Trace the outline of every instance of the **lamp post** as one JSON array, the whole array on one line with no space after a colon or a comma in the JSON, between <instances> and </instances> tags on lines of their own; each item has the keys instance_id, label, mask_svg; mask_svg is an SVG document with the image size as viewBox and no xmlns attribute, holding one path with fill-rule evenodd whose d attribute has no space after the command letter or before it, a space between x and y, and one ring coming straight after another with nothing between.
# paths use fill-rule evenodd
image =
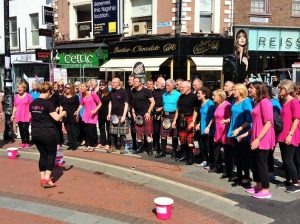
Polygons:
<instances>
[{"instance_id":1,"label":"lamp post","mask_svg":"<svg viewBox=\"0 0 300 224\"><path fill-rule=\"evenodd\" d=\"M4 94L5 98L4 102L5 120L5 127L4 134L3 136L4 140L12 140L15 138L15 134L13 130L13 124L10 120L12 114L13 108L13 100L14 98L12 90L12 84L13 82L11 72L11 65L10 44L9 23L9 0L4 0L4 23L5 45L5 59L4 80Z\"/></svg>"}]
</instances>

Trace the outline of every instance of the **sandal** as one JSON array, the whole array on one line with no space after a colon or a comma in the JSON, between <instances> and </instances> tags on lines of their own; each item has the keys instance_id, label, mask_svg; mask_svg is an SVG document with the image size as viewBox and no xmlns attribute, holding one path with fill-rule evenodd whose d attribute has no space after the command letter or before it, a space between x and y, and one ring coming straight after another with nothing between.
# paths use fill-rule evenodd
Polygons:
<instances>
[{"instance_id":1,"label":"sandal","mask_svg":"<svg viewBox=\"0 0 300 224\"><path fill-rule=\"evenodd\" d=\"M57 184L52 182L51 179L47 180L48 179L44 179L40 181L42 187L45 188L51 188L59 186Z\"/></svg>"}]
</instances>

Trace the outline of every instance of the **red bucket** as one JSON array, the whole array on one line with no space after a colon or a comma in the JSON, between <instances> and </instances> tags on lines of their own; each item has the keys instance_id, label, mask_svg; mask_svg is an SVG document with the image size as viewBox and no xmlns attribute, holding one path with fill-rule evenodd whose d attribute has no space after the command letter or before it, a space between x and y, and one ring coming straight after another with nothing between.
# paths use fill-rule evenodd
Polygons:
<instances>
[{"instance_id":1,"label":"red bucket","mask_svg":"<svg viewBox=\"0 0 300 224\"><path fill-rule=\"evenodd\" d=\"M156 215L158 219L165 220L170 219L172 215L173 203L174 203L173 199L166 197L159 197L153 200L156 205Z\"/></svg>"},{"instance_id":2,"label":"red bucket","mask_svg":"<svg viewBox=\"0 0 300 224\"><path fill-rule=\"evenodd\" d=\"M16 159L18 154L18 148L14 147L10 148L7 148L8 159Z\"/></svg>"}]
</instances>

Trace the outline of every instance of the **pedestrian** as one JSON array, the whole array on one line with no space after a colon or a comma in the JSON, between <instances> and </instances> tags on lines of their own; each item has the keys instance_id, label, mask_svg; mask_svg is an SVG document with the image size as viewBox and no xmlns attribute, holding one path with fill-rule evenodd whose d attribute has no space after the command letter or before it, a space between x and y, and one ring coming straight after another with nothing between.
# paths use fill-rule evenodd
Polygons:
<instances>
[{"instance_id":1,"label":"pedestrian","mask_svg":"<svg viewBox=\"0 0 300 224\"><path fill-rule=\"evenodd\" d=\"M32 97L33 100L37 99L39 96L40 95L39 90L39 82L38 80L34 80L31 85L31 90L29 92Z\"/></svg>"},{"instance_id":2,"label":"pedestrian","mask_svg":"<svg viewBox=\"0 0 300 224\"><path fill-rule=\"evenodd\" d=\"M120 154L125 154L125 138L129 131L129 126L127 117L128 109L128 101L129 101L127 93L125 89L121 88L121 80L118 78L114 78L111 83L112 87L112 90L110 94L110 100L108 110L108 114L107 118L110 122L109 130L110 136L110 142L111 144L107 152L110 153L115 151L117 147L120 149Z\"/></svg>"},{"instance_id":3,"label":"pedestrian","mask_svg":"<svg viewBox=\"0 0 300 224\"><path fill-rule=\"evenodd\" d=\"M68 143L68 150L76 150L77 148L78 128L78 116L77 112L79 105L79 99L77 95L75 93L75 89L73 84L68 83L65 87L65 92L64 96L62 100L62 105L61 105L63 109L67 113L67 117L63 118L64 125L66 129L67 133Z\"/></svg>"},{"instance_id":4,"label":"pedestrian","mask_svg":"<svg viewBox=\"0 0 300 224\"><path fill-rule=\"evenodd\" d=\"M58 185L52 182L51 177L52 172L55 164L57 139L57 130L53 120L58 121L67 115L65 111L56 112L56 109L51 102L52 101L47 100L51 94L52 90L52 86L50 82L45 82L40 84L40 96L30 104L30 109L32 120L32 141L36 146L40 154L39 162L40 180L40 185L45 188L54 187Z\"/></svg>"},{"instance_id":5,"label":"pedestrian","mask_svg":"<svg viewBox=\"0 0 300 224\"><path fill-rule=\"evenodd\" d=\"M263 82L255 81L249 85L249 96L253 98L255 102L255 106L251 112L252 120L252 129L238 137L238 140L240 140L244 137L251 134L251 150L250 154L252 167L253 179L256 183L253 187L247 189L246 192L251 193L253 197L261 199L271 198L272 195L269 189L270 185L269 183L268 160L268 154L270 150L272 150L276 143L274 126L273 109L271 101L268 96L268 91L267 87Z\"/></svg>"},{"instance_id":6,"label":"pedestrian","mask_svg":"<svg viewBox=\"0 0 300 224\"><path fill-rule=\"evenodd\" d=\"M152 146L153 122L152 113L155 103L152 93L147 89L143 85L139 77L134 77L134 88L132 92L132 112L135 123L135 129L137 136L138 143L138 148L137 153L143 153L143 143L142 143L144 135L145 135L147 143L147 147L146 152L147 150L148 155L153 155Z\"/></svg>"},{"instance_id":7,"label":"pedestrian","mask_svg":"<svg viewBox=\"0 0 300 224\"><path fill-rule=\"evenodd\" d=\"M32 101L33 101L32 96L28 93L26 92L27 86L25 83L22 83L17 86L18 92L14 98L14 105L12 114L11 119L12 123L14 120L18 125L22 142L19 147L21 149L29 149L30 147L29 143L30 141L29 131L30 119L31 121L29 110L29 106Z\"/></svg>"},{"instance_id":8,"label":"pedestrian","mask_svg":"<svg viewBox=\"0 0 300 224\"><path fill-rule=\"evenodd\" d=\"M225 163L226 171L223 176L231 178L232 174L232 164L228 158L232 158L232 146L231 139L227 137L228 130L229 126L231 111L231 105L226 99L226 94L224 90L218 89L213 92L213 100L216 106L212 123L214 123L215 127L214 143L213 158L212 169L209 170L209 172L222 172L222 163L221 148L225 149L224 150Z\"/></svg>"},{"instance_id":9,"label":"pedestrian","mask_svg":"<svg viewBox=\"0 0 300 224\"><path fill-rule=\"evenodd\" d=\"M279 91L279 97L282 102L282 109L280 115L283 122L283 128L279 135L277 139L279 143L285 176L286 180L283 184L287 187L286 191L290 193L298 192L300 191L300 187L298 183L298 177L297 170L299 170L299 161L295 160L296 156L295 156L297 148L300 142L300 131L299 127L300 111L300 105L298 100L293 97L295 85L291 80L284 80L279 83L278 87Z\"/></svg>"},{"instance_id":10,"label":"pedestrian","mask_svg":"<svg viewBox=\"0 0 300 224\"><path fill-rule=\"evenodd\" d=\"M230 123L228 132L227 137L232 138L233 144L233 149L235 156L229 160L233 161L234 157L236 161L237 174L237 178L234 179L235 183L233 186L240 185L249 186L251 180L250 175L250 136L246 138L240 139L240 141L237 140L240 135L246 133L250 129L252 122L252 118L251 113L253 106L250 98L248 98L248 92L246 87L243 84L239 83L234 85L233 90L233 95L236 101L232 105L231 112Z\"/></svg>"},{"instance_id":11,"label":"pedestrian","mask_svg":"<svg viewBox=\"0 0 300 224\"><path fill-rule=\"evenodd\" d=\"M160 134L161 124L162 120L161 120L163 108L163 95L165 91L165 79L162 77L158 77L156 83L155 88L152 93L154 98L155 104L153 111L153 150L157 152L158 155L161 151L160 142Z\"/></svg>"},{"instance_id":12,"label":"pedestrian","mask_svg":"<svg viewBox=\"0 0 300 224\"><path fill-rule=\"evenodd\" d=\"M83 105L79 113L78 122L79 131L78 136L78 140L76 141L80 142L81 147L82 146L85 145L85 138L84 123L82 121L82 117L84 109ZM81 98L80 89L81 83L80 81L76 81L74 84L75 88L75 92L79 100L80 103L80 96Z\"/></svg>"},{"instance_id":13,"label":"pedestrian","mask_svg":"<svg viewBox=\"0 0 300 224\"><path fill-rule=\"evenodd\" d=\"M199 129L200 133L198 140L202 162L198 165L204 167L207 169L209 169L212 162L212 157L211 159L213 147L213 138L215 131L215 126L209 126L210 123L213 118L215 110L215 106L214 102L209 98L211 97L210 90L206 87L201 87L197 93L197 96L200 104L199 111L199 116L200 118L199 123L196 127L196 129Z\"/></svg>"},{"instance_id":14,"label":"pedestrian","mask_svg":"<svg viewBox=\"0 0 300 224\"><path fill-rule=\"evenodd\" d=\"M174 80L170 79L169 78L166 82L166 90L163 94L162 97L162 101L163 109L161 121L162 121L162 125L160 130L161 144L161 152L157 153L158 154L154 157L157 158L166 157L167 138L170 137L172 138L172 157L175 157L175 154L177 150L178 144L178 136L177 125L174 129L172 126L176 111L180 94L176 89L176 84Z\"/></svg>"},{"instance_id":15,"label":"pedestrian","mask_svg":"<svg viewBox=\"0 0 300 224\"><path fill-rule=\"evenodd\" d=\"M97 129L96 125L98 122L98 111L101 106L101 102L97 94L92 91L89 91L89 84L87 83L82 83L81 86L81 94L80 105L77 111L77 114L79 114L81 107L84 106L84 112L83 110L82 120L84 123L86 135L86 139L85 143L86 147L83 152L93 152L95 148L97 145Z\"/></svg>"},{"instance_id":16,"label":"pedestrian","mask_svg":"<svg viewBox=\"0 0 300 224\"><path fill-rule=\"evenodd\" d=\"M192 165L195 161L193 150L194 146L194 132L195 124L198 112L197 113L198 101L197 97L191 90L191 83L188 81L184 81L181 86L181 94L178 101L178 105L173 122L172 123L172 128L177 128L177 121L178 119L179 138L181 145L183 151L186 152L186 165Z\"/></svg>"},{"instance_id":17,"label":"pedestrian","mask_svg":"<svg viewBox=\"0 0 300 224\"><path fill-rule=\"evenodd\" d=\"M235 100L233 93L233 91L234 83L231 81L226 81L224 85L224 88L223 88L226 94L226 100L231 104L233 104Z\"/></svg>"},{"instance_id":18,"label":"pedestrian","mask_svg":"<svg viewBox=\"0 0 300 224\"><path fill-rule=\"evenodd\" d=\"M101 80L99 85L99 89L97 93L97 94L101 101L102 105L99 110L98 113L98 123L100 134L100 139L98 147L104 147L105 151L109 149L109 130L110 122L111 121L107 120L109 104L111 100L110 92L108 90L108 86L106 81L102 80Z\"/></svg>"}]
</instances>

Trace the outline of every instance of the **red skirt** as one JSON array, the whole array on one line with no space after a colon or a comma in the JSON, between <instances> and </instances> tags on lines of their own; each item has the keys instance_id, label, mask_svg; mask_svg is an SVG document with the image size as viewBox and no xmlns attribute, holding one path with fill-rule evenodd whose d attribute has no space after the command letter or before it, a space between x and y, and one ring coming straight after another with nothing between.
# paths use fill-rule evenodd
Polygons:
<instances>
[{"instance_id":1,"label":"red skirt","mask_svg":"<svg viewBox=\"0 0 300 224\"><path fill-rule=\"evenodd\" d=\"M189 116L191 117L182 118L186 121L187 126L186 124L186 129L184 130L179 130L179 139L181 144L185 144L185 143L189 144L193 144L194 142L194 130L193 128L189 130L188 131L188 126L189 126L193 119L193 116Z\"/></svg>"},{"instance_id":2,"label":"red skirt","mask_svg":"<svg viewBox=\"0 0 300 224\"><path fill-rule=\"evenodd\" d=\"M144 123L143 121L143 125L136 125L135 123L135 129L137 136L141 137L145 135L152 135L153 133L153 122L152 118L148 120L145 120L143 117Z\"/></svg>"}]
</instances>

